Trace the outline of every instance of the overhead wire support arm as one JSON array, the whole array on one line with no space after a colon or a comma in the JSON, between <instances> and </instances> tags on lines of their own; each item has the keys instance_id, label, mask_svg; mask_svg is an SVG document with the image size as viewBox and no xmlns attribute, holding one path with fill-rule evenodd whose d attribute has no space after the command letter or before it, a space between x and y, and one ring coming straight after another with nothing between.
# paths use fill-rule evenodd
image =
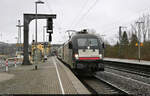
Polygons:
<instances>
[{"instance_id":1,"label":"overhead wire support arm","mask_svg":"<svg viewBox=\"0 0 150 96\"><path fill-rule=\"evenodd\" d=\"M80 22L82 21L80 20L84 20L83 19L93 8L96 4L97 4L98 0L94 0L96 1L92 4L94 5L91 5L87 11L86 10L85 15L84 13L80 19L79 17L79 20L73 25L75 26Z\"/></svg>"}]
</instances>

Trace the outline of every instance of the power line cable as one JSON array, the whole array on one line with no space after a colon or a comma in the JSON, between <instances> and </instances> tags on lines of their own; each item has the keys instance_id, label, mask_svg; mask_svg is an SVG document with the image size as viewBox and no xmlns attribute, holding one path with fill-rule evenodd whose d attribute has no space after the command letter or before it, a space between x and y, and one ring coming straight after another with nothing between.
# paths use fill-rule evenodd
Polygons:
<instances>
[{"instance_id":1,"label":"power line cable","mask_svg":"<svg viewBox=\"0 0 150 96\"><path fill-rule=\"evenodd\" d=\"M60 34L62 33L60 32L62 28L61 25L60 20L58 23L57 21L55 22L56 26L53 27L59 31L59 35ZM46 4L48 9L49 9L50 12L54 11L51 9L53 8L51 8ZM63 15L62 11L63 10L59 7L61 11L62 16ZM47 0L46 0L49 5L51 6L48 2ZM61 37L63 36L61 35L60 35Z\"/></svg>"},{"instance_id":2,"label":"power line cable","mask_svg":"<svg viewBox=\"0 0 150 96\"><path fill-rule=\"evenodd\" d=\"M85 15L84 13L80 19L79 17L79 20L73 25L76 26L77 26L77 23L78 25L80 21L81 23L81 19L82 21L85 17L86 16L87 16L89 12L93 9L93 7L97 4L98 0L94 0L96 1L92 4L94 5L91 5L87 11L86 10Z\"/></svg>"},{"instance_id":3,"label":"power line cable","mask_svg":"<svg viewBox=\"0 0 150 96\"><path fill-rule=\"evenodd\" d=\"M45 4L50 12L53 13L53 12L52 8L47 5L51 5L50 6L52 5L46 0L45 1L46 3Z\"/></svg>"},{"instance_id":4,"label":"power line cable","mask_svg":"<svg viewBox=\"0 0 150 96\"><path fill-rule=\"evenodd\" d=\"M128 24L129 22L133 22L139 18L138 16L137 18L136 18L133 20L122 23L122 25L127 26L125 27L132 25L130 24L132 23ZM105 32L109 33L107 32L112 32L112 31L117 30L118 26L114 27L106 30L108 30L108 31L104 31L105 34ZM148 11L146 10L150 10L147 8L141 11L137 11L136 14L143 13L141 14L145 14L142 12ZM119 18L118 20L110 24L107 24L107 26L110 26L115 24L115 22L117 22L122 19L124 18ZM126 18L126 17L125 16L125 18ZM106 26L106 25L105 24L105 26ZM103 27L104 27L104 26L103 25ZM109 31L109 30L110 30L111 31ZM118 31L116 31L116 32L117 32ZM114 34L115 34L115 33L114 32Z\"/></svg>"},{"instance_id":5,"label":"power line cable","mask_svg":"<svg viewBox=\"0 0 150 96\"><path fill-rule=\"evenodd\" d=\"M50 5L49 2L46 0L44 1L47 2L46 5L49 11L49 12L53 13L53 12L52 8L48 6L48 3L51 7L51 3ZM61 23L59 22L58 24L57 20L55 23L58 27L58 29L61 29ZM60 23L60 24L59 25L59 23Z\"/></svg>"},{"instance_id":6,"label":"power line cable","mask_svg":"<svg viewBox=\"0 0 150 96\"><path fill-rule=\"evenodd\" d=\"M73 25L74 21L75 21L81 16L79 14L83 12L86 7L87 3L88 5L89 0L86 0L85 3L84 2L81 8L77 15L76 15L69 28L70 30Z\"/></svg>"},{"instance_id":7,"label":"power line cable","mask_svg":"<svg viewBox=\"0 0 150 96\"><path fill-rule=\"evenodd\" d=\"M125 17L123 18L117 18L119 19L111 23L104 25L103 27L107 26L107 27L112 25L115 24L121 20L123 20L127 18ZM135 12L135 14L143 13L144 14L143 12L146 11L150 10L148 9L150 8L147 8L143 9L139 11ZM125 23L125 24L129 22L131 22L137 19L136 17L136 19L126 22ZM133 16L134 15L130 16L133 17ZM128 16L128 18L129 18L129 17ZM139 18L139 17L138 16L138 18Z\"/></svg>"}]
</instances>

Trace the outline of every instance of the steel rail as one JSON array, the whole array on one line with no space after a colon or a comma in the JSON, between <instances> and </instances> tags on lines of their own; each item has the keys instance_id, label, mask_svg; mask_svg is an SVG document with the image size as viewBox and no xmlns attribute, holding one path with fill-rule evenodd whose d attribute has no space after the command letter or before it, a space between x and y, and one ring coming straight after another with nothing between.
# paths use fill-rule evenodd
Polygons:
<instances>
[{"instance_id":1,"label":"steel rail","mask_svg":"<svg viewBox=\"0 0 150 96\"><path fill-rule=\"evenodd\" d=\"M102 86L104 87L105 86L107 91L108 90L108 93L110 91L110 94L121 94L124 95L125 94L125 95L128 95L130 93L102 79L100 79L100 77L98 77L97 75L93 75L93 77L91 77L93 80L98 80L99 82L103 83L103 85L100 85L100 88ZM78 77L80 81L86 86L87 89L93 94L99 94L98 90L95 89L95 87L92 87L89 83L87 83L87 81L85 81L86 79L81 79L82 77L80 78L80 77ZM94 81L97 82L97 81ZM108 87L110 87L108 88ZM111 88L109 89L109 88ZM105 89L105 88L104 88ZM111 92L112 91L112 92ZM101 94L101 93L100 93ZM103 93L102 93L103 94ZM109 94L109 93L108 94Z\"/></svg>"},{"instance_id":2,"label":"steel rail","mask_svg":"<svg viewBox=\"0 0 150 96\"><path fill-rule=\"evenodd\" d=\"M150 65L146 65L131 63L122 62L114 61L110 61L104 60L104 63L106 66L118 68L125 69L129 71L130 69L130 71L134 71L138 73L150 74L150 70L148 69L150 69Z\"/></svg>"},{"instance_id":3,"label":"steel rail","mask_svg":"<svg viewBox=\"0 0 150 96\"><path fill-rule=\"evenodd\" d=\"M141 72L140 74L140 72L136 72L133 70L134 71L122 69L118 68L120 69L114 67L106 66L104 67L106 68L116 70L129 73L141 76L148 78L150 78L150 75L146 74Z\"/></svg>"},{"instance_id":4,"label":"steel rail","mask_svg":"<svg viewBox=\"0 0 150 96\"><path fill-rule=\"evenodd\" d=\"M115 85L101 78L97 75L94 75L94 77L106 84L116 90L122 93L123 94L127 94L127 95L131 93L127 91L123 89L122 89Z\"/></svg>"},{"instance_id":5,"label":"steel rail","mask_svg":"<svg viewBox=\"0 0 150 96\"><path fill-rule=\"evenodd\" d=\"M97 91L93 88L83 80L80 80L87 89L93 94L98 94L98 92L95 92Z\"/></svg>"}]
</instances>

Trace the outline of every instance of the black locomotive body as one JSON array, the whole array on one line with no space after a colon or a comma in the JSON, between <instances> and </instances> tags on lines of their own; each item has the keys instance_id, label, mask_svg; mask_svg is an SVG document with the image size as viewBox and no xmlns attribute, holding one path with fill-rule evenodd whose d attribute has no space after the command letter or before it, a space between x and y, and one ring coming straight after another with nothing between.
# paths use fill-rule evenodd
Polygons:
<instances>
[{"instance_id":1,"label":"black locomotive body","mask_svg":"<svg viewBox=\"0 0 150 96\"><path fill-rule=\"evenodd\" d=\"M72 37L69 41L64 44L63 45L62 47L58 49L58 58L60 59L68 65L70 66L70 68L78 72L80 72L84 74L85 72L89 74L89 73L93 73L97 71L104 71L103 58L103 47L102 40L97 36L92 34L79 32L73 36Z\"/></svg>"}]
</instances>

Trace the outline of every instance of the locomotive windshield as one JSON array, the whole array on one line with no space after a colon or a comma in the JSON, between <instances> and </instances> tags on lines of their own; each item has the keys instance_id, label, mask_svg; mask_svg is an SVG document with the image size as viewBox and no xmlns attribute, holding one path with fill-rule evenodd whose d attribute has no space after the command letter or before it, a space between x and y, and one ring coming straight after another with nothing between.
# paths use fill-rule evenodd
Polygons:
<instances>
[{"instance_id":1,"label":"locomotive windshield","mask_svg":"<svg viewBox=\"0 0 150 96\"><path fill-rule=\"evenodd\" d=\"M89 39L85 38L81 38L77 40L78 44L78 48L79 47L92 46L90 47L94 46L97 47L98 45L98 40L94 38L87 38Z\"/></svg>"}]
</instances>

